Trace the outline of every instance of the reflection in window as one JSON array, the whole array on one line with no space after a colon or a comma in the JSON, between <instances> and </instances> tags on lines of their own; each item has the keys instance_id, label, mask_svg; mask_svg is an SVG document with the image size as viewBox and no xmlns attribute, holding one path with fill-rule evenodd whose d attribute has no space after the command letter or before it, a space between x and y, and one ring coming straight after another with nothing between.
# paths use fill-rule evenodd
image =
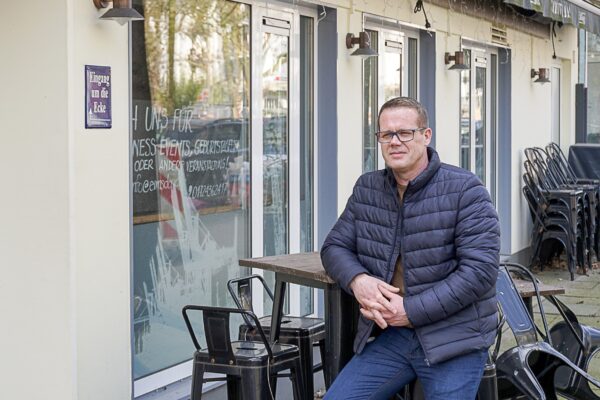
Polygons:
<instances>
[{"instance_id":1,"label":"reflection in window","mask_svg":"<svg viewBox=\"0 0 600 400\"><path fill-rule=\"evenodd\" d=\"M600 35L598 35L588 32L587 43L587 105L587 142L592 143L600 143L600 114L596 111L600 109Z\"/></svg>"},{"instance_id":2,"label":"reflection in window","mask_svg":"<svg viewBox=\"0 0 600 400\"><path fill-rule=\"evenodd\" d=\"M263 60L262 80L263 84L263 157L264 223L263 256L286 254L288 250L288 192L287 188L288 170L288 37L271 33L264 33L262 42Z\"/></svg>"},{"instance_id":3,"label":"reflection in window","mask_svg":"<svg viewBox=\"0 0 600 400\"><path fill-rule=\"evenodd\" d=\"M401 79L402 69L402 43L398 41L387 39L385 42L384 51L379 55L382 69L382 74L379 78L383 86L383 101L400 96L402 92L402 83Z\"/></svg>"},{"instance_id":4,"label":"reflection in window","mask_svg":"<svg viewBox=\"0 0 600 400\"><path fill-rule=\"evenodd\" d=\"M313 251L314 232L313 227L313 182L314 178L313 171L313 128L314 120L313 116L314 80L313 76L314 54L314 19L301 15L300 20L300 187L300 213L301 217L300 228L301 251L306 252ZM313 314L313 289L302 286L300 290L300 315Z\"/></svg>"},{"instance_id":5,"label":"reflection in window","mask_svg":"<svg viewBox=\"0 0 600 400\"><path fill-rule=\"evenodd\" d=\"M418 68L417 61L418 57L417 52L418 44L417 39L413 38L408 38L408 45L407 70L407 90L408 88L407 96L417 99L418 98L417 85L417 66Z\"/></svg>"},{"instance_id":6,"label":"reflection in window","mask_svg":"<svg viewBox=\"0 0 600 400\"><path fill-rule=\"evenodd\" d=\"M363 172L373 171L377 169L377 141L374 134L378 129L378 101L377 97L378 73L378 57L369 57L364 60L363 65L363 162ZM371 45L373 49L378 49L378 32L367 29L367 33L370 35Z\"/></svg>"},{"instance_id":7,"label":"reflection in window","mask_svg":"<svg viewBox=\"0 0 600 400\"><path fill-rule=\"evenodd\" d=\"M262 47L263 61L262 72L263 146L263 255L267 256L284 254L288 252L288 135L288 57L289 53L288 44L289 36L266 32L262 35ZM271 272L264 272L265 281L272 288L275 283L275 274ZM270 299L264 298L264 310L272 309L272 303ZM284 311L289 313L289 292L287 290L284 307Z\"/></svg>"},{"instance_id":8,"label":"reflection in window","mask_svg":"<svg viewBox=\"0 0 600 400\"><path fill-rule=\"evenodd\" d=\"M237 259L249 256L249 201L250 181L249 169L250 9L248 5L221 0L187 1L136 0L133 5L145 16L144 22L132 24L132 150L134 319L133 323L134 345L133 369L135 380L190 359L190 340L181 317L181 308L188 303L220 306L233 306L226 289L226 281L243 273L237 265Z\"/></svg>"},{"instance_id":9,"label":"reflection in window","mask_svg":"<svg viewBox=\"0 0 600 400\"><path fill-rule=\"evenodd\" d=\"M470 171L471 136L471 74L470 70L471 69L460 71L460 167ZM465 64L470 66L470 59L471 51L465 49Z\"/></svg>"},{"instance_id":10,"label":"reflection in window","mask_svg":"<svg viewBox=\"0 0 600 400\"><path fill-rule=\"evenodd\" d=\"M474 100L473 122L475 125L475 172L485 186L486 182L486 126L486 68L476 67L475 89Z\"/></svg>"}]
</instances>

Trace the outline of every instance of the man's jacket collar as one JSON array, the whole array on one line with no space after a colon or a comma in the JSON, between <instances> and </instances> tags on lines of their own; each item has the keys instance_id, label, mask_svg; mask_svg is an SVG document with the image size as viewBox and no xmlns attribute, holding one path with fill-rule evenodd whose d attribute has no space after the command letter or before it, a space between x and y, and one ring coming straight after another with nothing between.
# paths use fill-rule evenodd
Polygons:
<instances>
[{"instance_id":1,"label":"man's jacket collar","mask_svg":"<svg viewBox=\"0 0 600 400\"><path fill-rule=\"evenodd\" d=\"M441 163L438 153L431 147L427 147L428 164L426 168L414 179L409 182L407 189L410 192L418 190L427 184L428 181L433 177L440 167ZM385 173L387 176L387 181L390 185L395 190L397 184L392 170L388 167L385 168Z\"/></svg>"}]
</instances>

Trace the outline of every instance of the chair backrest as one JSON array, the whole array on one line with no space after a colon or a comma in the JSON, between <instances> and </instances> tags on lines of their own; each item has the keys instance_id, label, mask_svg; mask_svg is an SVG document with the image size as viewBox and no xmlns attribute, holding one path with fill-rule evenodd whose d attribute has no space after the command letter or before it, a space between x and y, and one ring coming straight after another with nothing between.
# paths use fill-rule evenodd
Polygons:
<instances>
[{"instance_id":1,"label":"chair backrest","mask_svg":"<svg viewBox=\"0 0 600 400\"><path fill-rule=\"evenodd\" d=\"M261 283L264 290L273 302L274 295L261 275L250 275L248 276L242 277L229 280L227 284L228 290L239 310L253 311L252 300L252 281L257 280ZM255 326L250 319L243 315L246 325L251 326Z\"/></svg>"},{"instance_id":2,"label":"chair backrest","mask_svg":"<svg viewBox=\"0 0 600 400\"><path fill-rule=\"evenodd\" d=\"M192 305L186 305L182 310L184 320L189 333L196 350L201 350L200 345L188 315L188 311L201 311L209 355L218 363L228 363L236 360L233 349L230 336L230 325L229 323L231 314L240 314L245 318L251 320L256 328L270 358L272 358L272 350L256 315L250 311L232 308Z\"/></svg>"},{"instance_id":3,"label":"chair backrest","mask_svg":"<svg viewBox=\"0 0 600 400\"><path fill-rule=\"evenodd\" d=\"M546 146L546 150L550 158L561 168L563 172L570 182L574 184L577 183L577 177L574 171L568 162L566 157L557 143L551 142Z\"/></svg>"},{"instance_id":4,"label":"chair backrest","mask_svg":"<svg viewBox=\"0 0 600 400\"><path fill-rule=\"evenodd\" d=\"M527 309L510 275L509 268L512 264L505 263L500 265L497 281L496 289L497 293L497 299L501 307L507 322L513 333L518 344L523 345L532 344L538 341L536 326L531 315ZM533 281L534 287L538 296L538 303L542 308L536 282ZM541 311L543 315L543 307Z\"/></svg>"}]
</instances>

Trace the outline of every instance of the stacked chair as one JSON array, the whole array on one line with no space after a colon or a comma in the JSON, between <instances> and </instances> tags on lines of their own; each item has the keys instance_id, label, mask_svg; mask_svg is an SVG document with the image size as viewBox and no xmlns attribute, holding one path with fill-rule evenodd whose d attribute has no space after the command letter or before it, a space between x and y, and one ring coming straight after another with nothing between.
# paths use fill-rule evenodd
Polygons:
<instances>
[{"instance_id":1,"label":"stacked chair","mask_svg":"<svg viewBox=\"0 0 600 400\"><path fill-rule=\"evenodd\" d=\"M564 154L560 148L556 143L551 143L546 146L546 150L548 157L548 162L551 168L555 171L558 178L563 186L580 187L587 192L590 199L590 221L589 228L591 245L590 247L597 259L599 253L600 243L600 180L578 178L568 162Z\"/></svg>"},{"instance_id":2,"label":"stacked chair","mask_svg":"<svg viewBox=\"0 0 600 400\"><path fill-rule=\"evenodd\" d=\"M533 249L531 263L542 266L552 257L564 250L572 281L578 266L585 272L591 265L595 253L594 248L598 221L598 186L580 184L572 179L562 163L565 159L556 158L556 149L552 146L552 157L542 148L529 148L525 149L524 173L523 178L524 182L523 193L527 202L534 222L531 241ZM562 245L557 248L556 243Z\"/></svg>"}]
</instances>

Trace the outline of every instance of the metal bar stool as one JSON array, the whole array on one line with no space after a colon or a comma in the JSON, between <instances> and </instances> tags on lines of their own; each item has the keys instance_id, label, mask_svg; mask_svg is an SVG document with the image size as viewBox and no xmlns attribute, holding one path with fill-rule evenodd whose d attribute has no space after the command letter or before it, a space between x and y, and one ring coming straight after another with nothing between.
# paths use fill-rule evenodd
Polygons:
<instances>
[{"instance_id":1,"label":"metal bar stool","mask_svg":"<svg viewBox=\"0 0 600 400\"><path fill-rule=\"evenodd\" d=\"M228 399L237 398L241 395L244 400L256 400L275 399L275 382L278 372L289 369L293 386L294 400L301 400L309 398L303 392L304 386L298 347L293 345L269 344L257 317L250 311L227 308L191 305L186 305L182 310L183 317L196 350L194 354L192 379L191 400L200 400L202 396L202 386L204 382L215 380L223 380L223 378L209 379L204 379L204 373L209 372L225 374L228 387ZM232 313L239 314L253 321L260 341L231 341L229 320ZM201 311L207 344L207 348L202 349L199 343L188 315L188 311Z\"/></svg>"},{"instance_id":2,"label":"metal bar stool","mask_svg":"<svg viewBox=\"0 0 600 400\"><path fill-rule=\"evenodd\" d=\"M290 344L298 346L300 353L300 359L304 381L304 393L311 396L314 392L313 374L322 369L322 362L313 366L313 346L317 345L320 347L321 359L324 360L325 354L324 344L325 338L325 325L323 320L319 318L285 316L282 320L279 342L283 344ZM252 311L251 283L253 279L259 280L267 294L272 301L275 297L260 274L228 280L228 289L234 301L239 309ZM248 318L244 318L245 324L240 325L239 331L240 339L257 340L258 336L254 323ZM271 316L266 316L258 319L266 335L270 335Z\"/></svg>"}]
</instances>

